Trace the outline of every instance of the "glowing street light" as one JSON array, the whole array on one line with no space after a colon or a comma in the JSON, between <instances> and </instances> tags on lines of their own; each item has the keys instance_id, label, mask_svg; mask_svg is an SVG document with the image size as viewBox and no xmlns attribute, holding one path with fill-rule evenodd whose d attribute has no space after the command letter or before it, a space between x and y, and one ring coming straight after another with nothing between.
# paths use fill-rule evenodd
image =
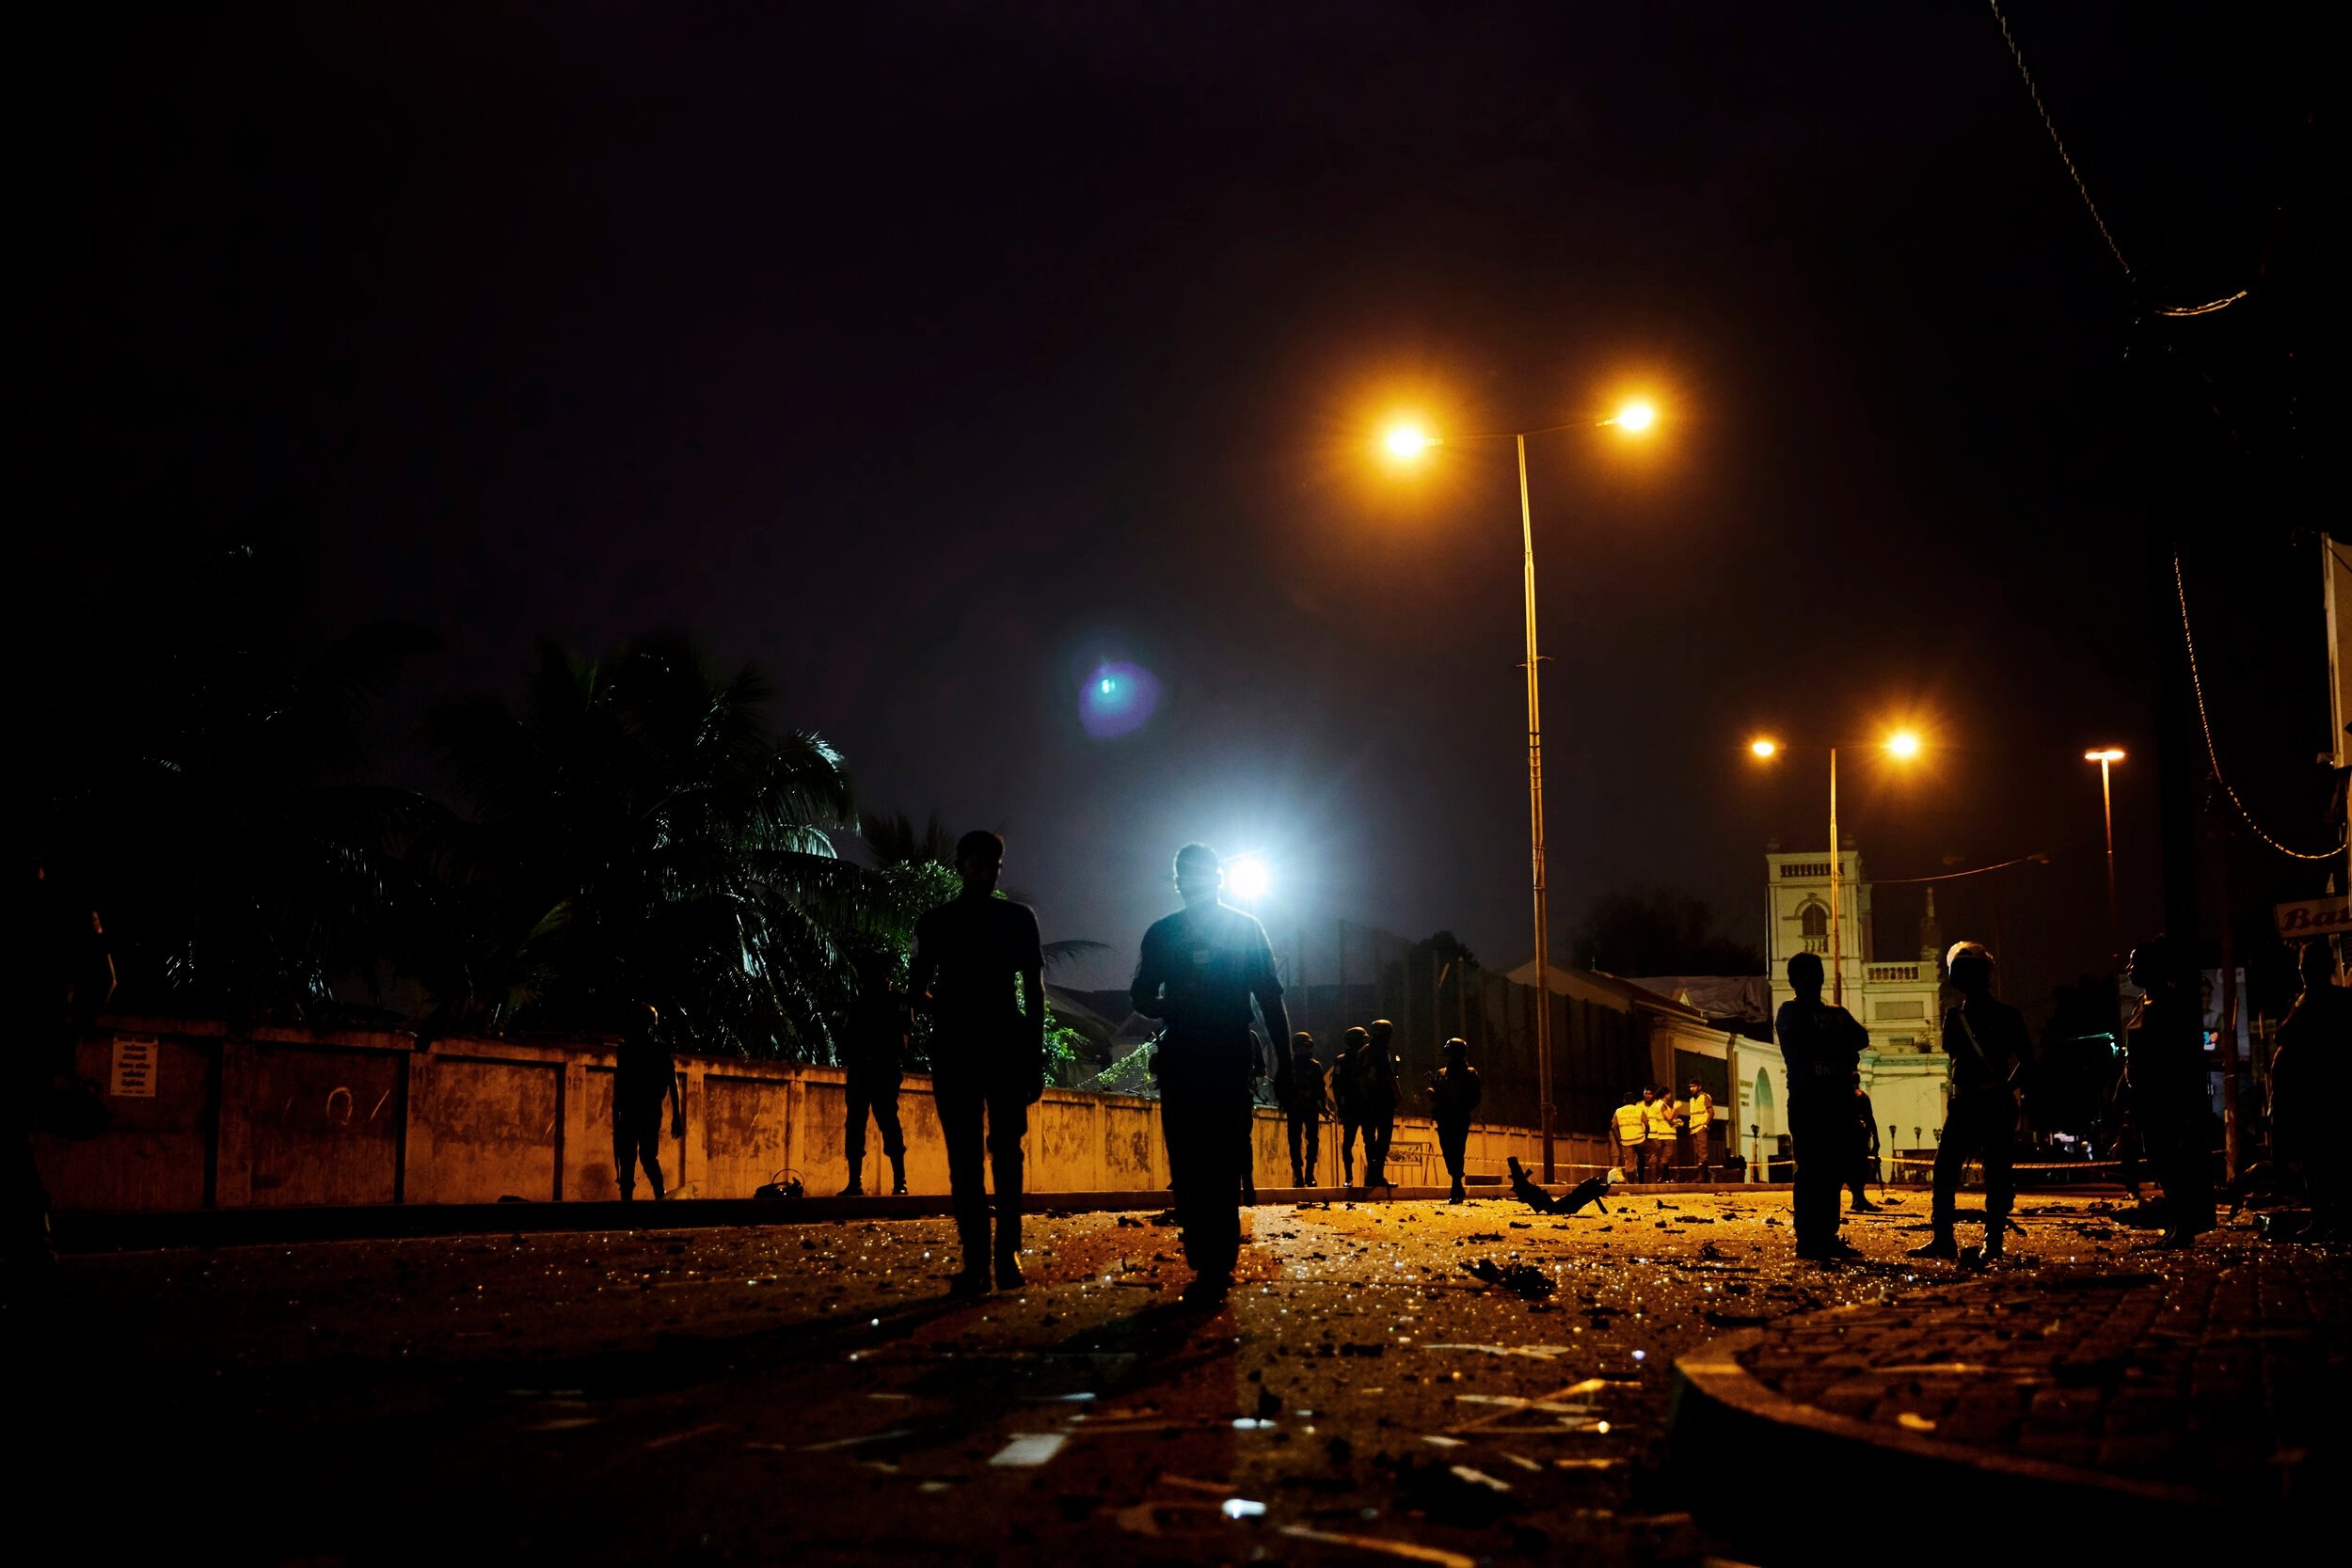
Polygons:
<instances>
[{"instance_id":1,"label":"glowing street light","mask_svg":"<svg viewBox=\"0 0 2352 1568\"><path fill-rule=\"evenodd\" d=\"M1658 416L1655 406L1646 401L1637 400L1627 404L1607 422L1627 435L1642 435L1647 433L1655 423Z\"/></svg>"},{"instance_id":2,"label":"glowing street light","mask_svg":"<svg viewBox=\"0 0 2352 1568\"><path fill-rule=\"evenodd\" d=\"M1629 436L1645 435L1656 425L1659 411L1648 401L1635 400L1622 404L1613 415L1512 433L1495 432L1457 437L1460 441L1512 439L1516 447L1522 531L1528 754L1535 986L1540 998L1549 996L1548 904L1541 756L1541 723L1533 531L1525 442L1530 436L1609 426ZM1543 1180L1555 1179L1555 1134L1549 1008L1548 1003L1535 1008ZM1417 461L1446 439L1414 422L1402 420L1384 431L1379 443L1389 456L1402 464Z\"/></svg>"},{"instance_id":3,"label":"glowing street light","mask_svg":"<svg viewBox=\"0 0 2352 1568\"><path fill-rule=\"evenodd\" d=\"M1402 423L1391 428L1383 438L1383 444L1390 455L1397 459L1409 461L1420 457L1431 447L1440 443L1421 426L1408 423Z\"/></svg>"},{"instance_id":4,"label":"glowing street light","mask_svg":"<svg viewBox=\"0 0 2352 1568\"><path fill-rule=\"evenodd\" d=\"M1836 766L1838 745L1808 746L1803 749L1826 751L1829 763L1829 863L1830 901L1828 934L1830 946L1829 966L1833 1006L1842 1006L1842 851L1837 815ZM1902 728L1888 735L1877 747L1897 761L1911 761L1920 756L1925 743L1915 731ZM1759 736L1749 743L1750 753L1761 761L1772 761L1790 746L1774 739Z\"/></svg>"}]
</instances>

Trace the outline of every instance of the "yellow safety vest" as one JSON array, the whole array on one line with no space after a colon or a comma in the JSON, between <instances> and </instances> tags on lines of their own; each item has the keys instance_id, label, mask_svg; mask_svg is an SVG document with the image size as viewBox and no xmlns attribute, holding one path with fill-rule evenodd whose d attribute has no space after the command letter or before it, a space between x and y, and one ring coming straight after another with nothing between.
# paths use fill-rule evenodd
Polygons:
<instances>
[{"instance_id":1,"label":"yellow safety vest","mask_svg":"<svg viewBox=\"0 0 2352 1568\"><path fill-rule=\"evenodd\" d=\"M1613 1115L1613 1126L1619 1142L1625 1144L1637 1144L1646 1141L1647 1121L1644 1108L1638 1102L1620 1106Z\"/></svg>"},{"instance_id":2,"label":"yellow safety vest","mask_svg":"<svg viewBox=\"0 0 2352 1568\"><path fill-rule=\"evenodd\" d=\"M1672 1101L1654 1101L1645 1108L1647 1118L1649 1138L1656 1140L1672 1140L1676 1135Z\"/></svg>"},{"instance_id":3,"label":"yellow safety vest","mask_svg":"<svg viewBox=\"0 0 2352 1568\"><path fill-rule=\"evenodd\" d=\"M1711 1096L1703 1092L1688 1102L1689 1122L1693 1131L1702 1130L1711 1121L1713 1106Z\"/></svg>"}]
</instances>

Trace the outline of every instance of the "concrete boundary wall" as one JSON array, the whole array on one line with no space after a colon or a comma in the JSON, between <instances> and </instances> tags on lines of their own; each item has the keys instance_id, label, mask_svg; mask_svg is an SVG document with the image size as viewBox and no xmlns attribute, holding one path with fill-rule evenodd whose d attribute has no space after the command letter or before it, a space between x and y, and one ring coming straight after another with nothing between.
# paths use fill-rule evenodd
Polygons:
<instances>
[{"instance_id":1,"label":"concrete boundary wall","mask_svg":"<svg viewBox=\"0 0 2352 1568\"><path fill-rule=\"evenodd\" d=\"M114 1118L104 1134L82 1143L36 1138L40 1169L60 1211L152 1212L290 1206L604 1200L617 1197L611 1132L614 1059L610 1042L416 1037L405 1033L268 1028L237 1031L216 1022L123 1017L85 1037L78 1049L79 1071L103 1088ZM812 1195L829 1195L844 1185L845 1075L837 1069L680 1056L687 1122L683 1139L664 1137L663 1170L676 1196L742 1198L770 1179L797 1174ZM1029 1113L1025 1184L1036 1191L1157 1191L1168 1180L1156 1100L1051 1090ZM947 1192L944 1147L927 1077L909 1075L899 1100L913 1192ZM1399 1118L1389 1170L1399 1187L1442 1183L1443 1171L1429 1121ZM1467 1152L1471 1175L1501 1176L1509 1154L1538 1167L1539 1136L1528 1128L1476 1127ZM1260 1110L1250 1135L1256 1182L1269 1188L1290 1185L1286 1131L1279 1113ZM1562 1180L1591 1173L1610 1158L1600 1137L1558 1139ZM864 1181L868 1191L890 1190L879 1135L869 1125ZM1337 1181L1337 1128L1322 1128L1318 1178Z\"/></svg>"}]
</instances>

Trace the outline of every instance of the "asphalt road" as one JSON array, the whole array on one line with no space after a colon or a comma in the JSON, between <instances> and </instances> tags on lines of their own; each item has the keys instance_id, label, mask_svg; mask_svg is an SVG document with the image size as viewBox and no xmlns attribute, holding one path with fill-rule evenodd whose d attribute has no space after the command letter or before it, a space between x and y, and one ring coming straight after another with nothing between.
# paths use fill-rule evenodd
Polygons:
<instances>
[{"instance_id":1,"label":"asphalt road","mask_svg":"<svg viewBox=\"0 0 2352 1568\"><path fill-rule=\"evenodd\" d=\"M37 1507L102 1541L217 1547L250 1561L805 1561L1028 1560L1073 1552L1139 1561L1445 1562L1563 1556L1604 1563L1692 1560L1731 1551L1690 1518L1708 1478L1671 1481L1659 1466L1672 1360L1719 1333L1812 1307L1888 1300L1951 1276L1897 1261L1924 1227L1924 1196L1849 1227L1872 1263L1832 1269L1792 1259L1786 1195L1640 1195L1563 1220L1503 1200L1257 1208L1239 1285L1222 1310L1185 1309L1177 1234L1145 1215L1088 1214L1031 1221L1027 1288L968 1304L943 1298L953 1246L946 1220L239 1247L72 1259L64 1327L21 1356ZM2077 1198L2028 1198L2012 1269L2098 1261L2126 1246L2083 1236ZM1464 1269L1532 1270L1525 1292Z\"/></svg>"}]
</instances>

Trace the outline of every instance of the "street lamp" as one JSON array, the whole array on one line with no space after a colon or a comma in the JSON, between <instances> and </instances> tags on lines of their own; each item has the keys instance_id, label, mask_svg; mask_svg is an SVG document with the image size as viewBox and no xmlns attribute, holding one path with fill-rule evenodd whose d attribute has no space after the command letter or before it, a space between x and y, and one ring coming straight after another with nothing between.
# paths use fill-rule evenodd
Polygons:
<instances>
[{"instance_id":1,"label":"street lamp","mask_svg":"<svg viewBox=\"0 0 2352 1568\"><path fill-rule=\"evenodd\" d=\"M2118 908L2115 855L2112 825L2111 766L2126 757L2121 748L2108 747L2084 752L2084 760L2097 762L2100 768L2106 854L2107 938L2111 963L2120 956L2117 951Z\"/></svg>"},{"instance_id":2,"label":"street lamp","mask_svg":"<svg viewBox=\"0 0 2352 1568\"><path fill-rule=\"evenodd\" d=\"M1830 902L1828 927L1832 1004L1842 1006L1842 853L1837 816L1836 766L1839 744L1795 747L1770 737L1757 737L1750 742L1749 752L1759 760L1771 761L1788 749L1826 751L1829 764ZM1899 761L1915 760L1921 753L1925 743L1915 730L1899 729L1872 746Z\"/></svg>"},{"instance_id":3,"label":"street lamp","mask_svg":"<svg viewBox=\"0 0 2352 1568\"><path fill-rule=\"evenodd\" d=\"M1536 1038L1543 1178L1548 1183L1555 1179L1555 1125L1549 984L1548 910L1541 753L1541 730L1536 599L1532 518L1525 442L1530 436L1610 427L1628 436L1645 436L1660 418L1653 404L1636 399L1621 405L1610 416L1524 431L1486 433L1455 438L1459 442L1511 439L1516 449L1522 532L1524 639L1527 705L1527 732L1535 984L1538 994ZM1447 441L1416 422L1399 422L1383 433L1380 445L1399 464L1412 465Z\"/></svg>"}]
</instances>

